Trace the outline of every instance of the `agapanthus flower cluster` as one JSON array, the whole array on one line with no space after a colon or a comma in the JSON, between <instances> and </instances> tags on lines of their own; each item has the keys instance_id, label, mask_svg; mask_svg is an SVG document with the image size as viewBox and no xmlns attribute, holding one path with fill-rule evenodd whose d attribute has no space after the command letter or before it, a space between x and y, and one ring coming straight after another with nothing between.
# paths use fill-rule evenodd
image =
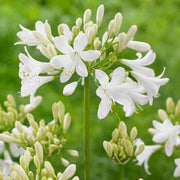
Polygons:
<instances>
[{"instance_id":1,"label":"agapanthus flower cluster","mask_svg":"<svg viewBox=\"0 0 180 180\"><path fill-rule=\"evenodd\" d=\"M89 76L90 76L96 80L97 79L100 85L97 89L96 93L101 99L98 111L98 118L102 119L106 117L116 103L122 105L125 112L126 116L131 116L140 105L144 105L148 103L152 106L153 99L158 97L159 88L168 82L168 78L162 78L164 71L158 76L156 76L154 70L151 68L147 67L155 61L156 55L153 51L148 43L133 40L137 30L137 25L131 26L127 33L123 32L120 32L122 21L122 17L121 13L117 13L113 19L109 23L107 30L103 35L99 37L98 31L103 19L104 13L104 6L100 5L97 10L96 19L95 23L91 19L92 10L88 9L84 12L83 18L78 18L74 26L71 28L66 24L63 23L58 26L58 36L54 37L51 32L51 28L47 21L44 23L40 21L36 22L35 26L35 30L30 30L20 25L21 31L16 34L21 40L15 44L22 44L28 46L34 46L48 59L48 63L36 60L28 54L27 47L25 47L26 54L19 53L20 65L19 75L21 79L21 97L30 96L30 100L31 104L34 104L36 90L42 85L53 80L55 76L60 76L60 82L63 83L68 82L68 84L64 87L63 94L70 95L74 92L80 81ZM137 51L137 60L132 60L126 59L121 57L121 53L126 47ZM71 78L76 71L78 80L70 83ZM114 62L118 66L114 71L113 67ZM144 52L147 53L143 56L140 52ZM109 80L111 72L113 77ZM105 74L107 69L110 74Z\"/></svg>"},{"instance_id":2,"label":"agapanthus flower cluster","mask_svg":"<svg viewBox=\"0 0 180 180\"><path fill-rule=\"evenodd\" d=\"M166 111L162 109L159 109L158 112L159 118L160 118L162 122L157 121L153 119L153 124L154 128L149 128L149 133L153 135L153 139L152 137L153 142L158 143L164 143L165 145L165 153L168 157L172 155L174 151L174 149L180 150L180 100L178 101L176 106L171 97L168 97L166 103ZM145 146L145 149L143 153L138 156L137 155L138 164L141 165L144 163L145 169L148 174L150 174L149 170L148 169L148 160L152 153L159 149L160 149L161 145L157 144L159 145L151 145ZM179 161L180 157L175 158L175 163L177 166L174 172L174 177L179 177L180 175L179 167L180 165ZM139 146L139 141L138 144Z\"/></svg>"},{"instance_id":3,"label":"agapanthus flower cluster","mask_svg":"<svg viewBox=\"0 0 180 180\"><path fill-rule=\"evenodd\" d=\"M130 132L130 136L128 136L127 129L125 124L122 120L119 124L118 128L115 128L113 132L112 133L112 139L109 141L104 141L103 144L105 150L110 158L115 162L122 165L125 164L134 157L139 155L140 154L144 151L144 143L138 144L138 145L135 149L135 144L137 140L136 138L137 134L137 130L136 127L133 127Z\"/></svg>"}]
</instances>

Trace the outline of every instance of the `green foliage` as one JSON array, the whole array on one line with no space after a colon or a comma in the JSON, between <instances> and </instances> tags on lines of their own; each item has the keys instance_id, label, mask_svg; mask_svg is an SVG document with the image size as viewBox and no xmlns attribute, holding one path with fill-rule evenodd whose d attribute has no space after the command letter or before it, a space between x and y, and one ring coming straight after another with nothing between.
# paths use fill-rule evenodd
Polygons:
<instances>
[{"instance_id":1,"label":"green foliage","mask_svg":"<svg viewBox=\"0 0 180 180\"><path fill-rule=\"evenodd\" d=\"M8 0L4 1L0 0L0 80L0 103L6 99L7 94L13 94L16 98L17 102L26 104L30 102L28 98L18 98L20 89L20 80L18 76L18 53L23 51L22 47L13 45L18 39L15 34L20 30L18 25L21 24L30 29L34 29L34 25L37 20L45 21L47 18L52 28L53 34L58 34L56 27L61 23L66 23L71 26L77 17L82 16L84 10L88 8L92 9L94 18L98 5L102 3L105 5L105 17L99 33L104 32L103 29L107 27L107 23L117 12L121 12L123 16L123 20L122 31L126 32L131 25L135 24L139 27L134 40L136 40L148 42L156 53L157 59L153 66L157 75L161 73L164 66L166 67L166 71L165 76L170 78L170 82L166 86L161 88L160 92L161 96L158 100L154 100L153 106L149 108L149 105L144 106L142 111L137 116L136 114L126 120L126 124L130 128L136 125L138 132L138 136L142 138L146 144L152 144L151 137L147 131L152 125L152 120L158 118L156 110L160 108L164 109L165 99L170 96L174 99L178 99L180 90L180 70L180 15L179 10L180 4L179 0L128 0L124 1L114 0L70 0L66 1L50 0L38 0L34 1L30 0ZM77 167L77 174L82 180L83 174L81 171L83 165L82 156L82 137L83 133L82 116L82 111L83 99L82 101L83 88L81 87L70 97L63 97L62 90L64 84L60 84L57 78L57 81L45 85L38 90L36 94L41 94L44 98L42 103L33 113L36 118L40 117L46 120L52 119L51 110L51 104L60 100L64 102L67 110L71 113L72 119L72 126L69 131L68 138L69 146L79 151L80 157L76 159ZM95 85L91 81L91 108L90 112L91 116L91 131L90 129L91 155L92 179L116 179L119 172L118 167L108 159L102 144L105 139L110 139L112 130L118 125L118 120L113 113L103 120L99 121L97 118L97 112L99 100L95 94ZM142 178L147 180L154 179L159 180L163 179L174 180L172 176L175 166L174 161L175 155L167 159L165 154L154 153L149 163L150 172L153 174L149 177L145 172L143 167L136 166L132 163L125 167L126 180ZM27 48L32 52L34 59L45 58L35 53L34 48ZM132 57L132 53L126 51L121 54L128 59ZM54 171L58 172L60 163L56 159L53 164L57 164ZM123 112L120 117L125 121Z\"/></svg>"}]
</instances>

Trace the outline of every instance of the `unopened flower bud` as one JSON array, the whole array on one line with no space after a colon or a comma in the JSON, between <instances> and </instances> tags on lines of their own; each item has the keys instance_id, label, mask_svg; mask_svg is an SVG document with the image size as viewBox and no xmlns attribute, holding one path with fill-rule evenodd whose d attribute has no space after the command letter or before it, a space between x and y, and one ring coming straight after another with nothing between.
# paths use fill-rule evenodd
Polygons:
<instances>
[{"instance_id":1,"label":"unopened flower bud","mask_svg":"<svg viewBox=\"0 0 180 180\"><path fill-rule=\"evenodd\" d=\"M115 131L112 132L112 138L113 142L117 142L119 136L119 132L117 128L113 130Z\"/></svg>"},{"instance_id":2,"label":"unopened flower bud","mask_svg":"<svg viewBox=\"0 0 180 180\"><path fill-rule=\"evenodd\" d=\"M13 172L14 170L20 178L21 179L25 180L29 180L29 179L24 171L24 170L20 165L16 164L13 168Z\"/></svg>"},{"instance_id":3,"label":"unopened flower bud","mask_svg":"<svg viewBox=\"0 0 180 180\"><path fill-rule=\"evenodd\" d=\"M74 82L71 83L66 85L63 90L63 94L67 96L72 95L76 88L78 84L75 80Z\"/></svg>"},{"instance_id":4,"label":"unopened flower bud","mask_svg":"<svg viewBox=\"0 0 180 180\"><path fill-rule=\"evenodd\" d=\"M161 120L164 121L168 119L168 115L167 114L163 109L159 109L158 111L158 115Z\"/></svg>"},{"instance_id":5,"label":"unopened flower bud","mask_svg":"<svg viewBox=\"0 0 180 180\"><path fill-rule=\"evenodd\" d=\"M42 145L38 142L35 143L35 148L36 154L41 164L43 161L43 150Z\"/></svg>"},{"instance_id":6,"label":"unopened flower bud","mask_svg":"<svg viewBox=\"0 0 180 180\"><path fill-rule=\"evenodd\" d=\"M0 140L5 142L12 143L17 143L17 144L21 143L21 140L13 137L9 135L5 134L0 134Z\"/></svg>"},{"instance_id":7,"label":"unopened flower bud","mask_svg":"<svg viewBox=\"0 0 180 180\"><path fill-rule=\"evenodd\" d=\"M37 48L38 50L39 48L39 50L43 55L49 59L51 59L51 55L50 57L49 52L47 48L43 45L39 45Z\"/></svg>"},{"instance_id":8,"label":"unopened flower bud","mask_svg":"<svg viewBox=\"0 0 180 180\"><path fill-rule=\"evenodd\" d=\"M130 27L127 33L127 42L130 42L128 41L133 40L133 38L137 30L137 26L135 25L134 25Z\"/></svg>"},{"instance_id":9,"label":"unopened flower bud","mask_svg":"<svg viewBox=\"0 0 180 180\"><path fill-rule=\"evenodd\" d=\"M64 31L64 26L65 25L61 24L58 26L58 31L60 37L63 33Z\"/></svg>"},{"instance_id":10,"label":"unopened flower bud","mask_svg":"<svg viewBox=\"0 0 180 180\"><path fill-rule=\"evenodd\" d=\"M16 103L13 96L9 94L8 96L7 94L7 99L11 105L11 107L15 108L16 107Z\"/></svg>"},{"instance_id":11,"label":"unopened flower bud","mask_svg":"<svg viewBox=\"0 0 180 180\"><path fill-rule=\"evenodd\" d=\"M87 9L84 13L83 21L85 25L87 23L91 17L92 12L91 11L90 9Z\"/></svg>"},{"instance_id":12,"label":"unopened flower bud","mask_svg":"<svg viewBox=\"0 0 180 180\"><path fill-rule=\"evenodd\" d=\"M52 40L52 37L51 28L47 21L46 21L44 25L45 31L47 36L49 40Z\"/></svg>"},{"instance_id":13,"label":"unopened flower bud","mask_svg":"<svg viewBox=\"0 0 180 180\"><path fill-rule=\"evenodd\" d=\"M49 163L51 162L45 161L44 165L46 170L47 170L47 172L50 176L55 177L56 177L54 170L51 164Z\"/></svg>"},{"instance_id":14,"label":"unopened flower bud","mask_svg":"<svg viewBox=\"0 0 180 180\"><path fill-rule=\"evenodd\" d=\"M62 161L63 166L67 167L69 165L69 161L63 158L61 158L61 163Z\"/></svg>"},{"instance_id":15,"label":"unopened flower bud","mask_svg":"<svg viewBox=\"0 0 180 180\"><path fill-rule=\"evenodd\" d=\"M34 160L34 164L36 167L38 171L40 171L41 165L40 161L37 155L34 155L33 160Z\"/></svg>"},{"instance_id":16,"label":"unopened flower bud","mask_svg":"<svg viewBox=\"0 0 180 180\"><path fill-rule=\"evenodd\" d=\"M118 155L119 150L118 145L114 143L112 145L112 149L116 155L117 153Z\"/></svg>"},{"instance_id":17,"label":"unopened flower bud","mask_svg":"<svg viewBox=\"0 0 180 180\"><path fill-rule=\"evenodd\" d=\"M174 113L175 108L175 104L172 98L170 96L168 99L167 97L166 104L167 112L170 113Z\"/></svg>"},{"instance_id":18,"label":"unopened flower bud","mask_svg":"<svg viewBox=\"0 0 180 180\"><path fill-rule=\"evenodd\" d=\"M59 180L69 179L70 178L75 174L76 170L76 165L74 164L72 164L68 166L60 177Z\"/></svg>"},{"instance_id":19,"label":"unopened flower bud","mask_svg":"<svg viewBox=\"0 0 180 180\"><path fill-rule=\"evenodd\" d=\"M69 113L67 113L64 118L63 129L63 133L65 134L69 128L71 123L71 117Z\"/></svg>"},{"instance_id":20,"label":"unopened flower bud","mask_svg":"<svg viewBox=\"0 0 180 180\"><path fill-rule=\"evenodd\" d=\"M125 48L127 39L127 35L124 33L120 33L118 37L119 39L119 46L118 51L120 52Z\"/></svg>"},{"instance_id":21,"label":"unopened flower bud","mask_svg":"<svg viewBox=\"0 0 180 180\"><path fill-rule=\"evenodd\" d=\"M130 132L130 137L131 141L134 141L137 135L137 128L135 127L133 127Z\"/></svg>"},{"instance_id":22,"label":"unopened flower bud","mask_svg":"<svg viewBox=\"0 0 180 180\"><path fill-rule=\"evenodd\" d=\"M125 150L126 150L128 156L132 156L133 154L133 146L131 142L132 141L126 140Z\"/></svg>"},{"instance_id":23,"label":"unopened flower bud","mask_svg":"<svg viewBox=\"0 0 180 180\"><path fill-rule=\"evenodd\" d=\"M94 41L94 49L97 50L101 44L101 40L100 42L99 37L96 37Z\"/></svg>"},{"instance_id":24,"label":"unopened flower bud","mask_svg":"<svg viewBox=\"0 0 180 180\"><path fill-rule=\"evenodd\" d=\"M77 26L73 26L72 29L72 35L75 36L79 33L79 30Z\"/></svg>"},{"instance_id":25,"label":"unopened flower bud","mask_svg":"<svg viewBox=\"0 0 180 180\"><path fill-rule=\"evenodd\" d=\"M58 120L59 110L58 112L58 107L57 103L54 103L52 107L53 119L54 117L55 122L59 121Z\"/></svg>"},{"instance_id":26,"label":"unopened flower bud","mask_svg":"<svg viewBox=\"0 0 180 180\"><path fill-rule=\"evenodd\" d=\"M25 168L27 168L29 167L29 164L32 158L30 153L29 150L26 150L24 154L24 155Z\"/></svg>"},{"instance_id":27,"label":"unopened flower bud","mask_svg":"<svg viewBox=\"0 0 180 180\"><path fill-rule=\"evenodd\" d=\"M145 147L144 143L140 144L136 149L135 152L135 156L137 156L143 152Z\"/></svg>"},{"instance_id":28,"label":"unopened flower bud","mask_svg":"<svg viewBox=\"0 0 180 180\"><path fill-rule=\"evenodd\" d=\"M96 17L96 23L99 27L101 23L104 15L104 5L102 4L98 7Z\"/></svg>"},{"instance_id":29,"label":"unopened flower bud","mask_svg":"<svg viewBox=\"0 0 180 180\"><path fill-rule=\"evenodd\" d=\"M114 33L116 36L119 32L122 22L122 17L121 13L117 13L115 16L115 24Z\"/></svg>"},{"instance_id":30,"label":"unopened flower bud","mask_svg":"<svg viewBox=\"0 0 180 180\"><path fill-rule=\"evenodd\" d=\"M50 44L49 45L48 43L47 48L49 52L49 54L51 58L57 55L56 49L55 49L54 45Z\"/></svg>"},{"instance_id":31,"label":"unopened flower bud","mask_svg":"<svg viewBox=\"0 0 180 180\"><path fill-rule=\"evenodd\" d=\"M151 48L151 47L148 43L136 41L130 41L127 43L127 47L135 50L141 52L145 52L150 50Z\"/></svg>"},{"instance_id":32,"label":"unopened flower bud","mask_svg":"<svg viewBox=\"0 0 180 180\"><path fill-rule=\"evenodd\" d=\"M120 133L122 137L122 138L126 138L127 136L127 131L126 124L122 121L119 123L119 127L118 128Z\"/></svg>"},{"instance_id":33,"label":"unopened flower bud","mask_svg":"<svg viewBox=\"0 0 180 180\"><path fill-rule=\"evenodd\" d=\"M103 146L105 150L109 157L112 157L113 149L112 148L112 144L110 142L104 141L103 144Z\"/></svg>"},{"instance_id":34,"label":"unopened flower bud","mask_svg":"<svg viewBox=\"0 0 180 180\"><path fill-rule=\"evenodd\" d=\"M110 21L108 28L108 36L110 37L114 30L115 26L115 20L114 19Z\"/></svg>"},{"instance_id":35,"label":"unopened flower bud","mask_svg":"<svg viewBox=\"0 0 180 180\"><path fill-rule=\"evenodd\" d=\"M78 18L76 21L76 25L78 29L81 27L82 23L82 18Z\"/></svg>"},{"instance_id":36,"label":"unopened flower bud","mask_svg":"<svg viewBox=\"0 0 180 180\"><path fill-rule=\"evenodd\" d=\"M59 117L60 123L63 123L64 119L65 109L64 104L60 101L58 102L59 112Z\"/></svg>"},{"instance_id":37,"label":"unopened flower bud","mask_svg":"<svg viewBox=\"0 0 180 180\"><path fill-rule=\"evenodd\" d=\"M79 178L80 177L76 176L75 177L74 176L72 180L79 180Z\"/></svg>"},{"instance_id":38,"label":"unopened flower bud","mask_svg":"<svg viewBox=\"0 0 180 180\"><path fill-rule=\"evenodd\" d=\"M32 171L30 171L29 170L28 175L31 180L34 180L34 175Z\"/></svg>"},{"instance_id":39,"label":"unopened flower bud","mask_svg":"<svg viewBox=\"0 0 180 180\"><path fill-rule=\"evenodd\" d=\"M71 156L76 157L80 156L79 155L78 151L74 150L69 150L67 151Z\"/></svg>"}]
</instances>

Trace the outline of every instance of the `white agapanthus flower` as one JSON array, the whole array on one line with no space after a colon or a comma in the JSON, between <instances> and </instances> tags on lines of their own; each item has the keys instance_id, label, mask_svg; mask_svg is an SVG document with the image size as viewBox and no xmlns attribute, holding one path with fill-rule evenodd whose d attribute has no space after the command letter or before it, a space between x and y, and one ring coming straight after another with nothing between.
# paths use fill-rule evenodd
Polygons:
<instances>
[{"instance_id":1,"label":"white agapanthus flower","mask_svg":"<svg viewBox=\"0 0 180 180\"><path fill-rule=\"evenodd\" d=\"M29 102L31 103L26 105L24 107L26 113L30 112L38 106L39 106L39 105L42 101L42 97L40 96L38 96L36 97L33 98L33 101Z\"/></svg>"},{"instance_id":2,"label":"white agapanthus flower","mask_svg":"<svg viewBox=\"0 0 180 180\"><path fill-rule=\"evenodd\" d=\"M149 168L148 163L149 159L153 153L160 149L162 147L159 145L145 145L144 151L140 154L137 156L136 157L137 161L138 161L137 163L140 167L144 162L144 167L146 172L150 175L151 173L149 172ZM138 146L144 142L139 139L138 138L135 144L137 146Z\"/></svg>"},{"instance_id":3,"label":"white agapanthus flower","mask_svg":"<svg viewBox=\"0 0 180 180\"><path fill-rule=\"evenodd\" d=\"M53 80L54 79L53 76L39 76L39 74L43 73L50 72L54 69L53 68L50 64L51 63L46 63L40 62L32 58L29 54L26 48L25 49L27 56L24 54L20 53L19 56L20 61L21 61L19 65L19 75L22 80L21 83L21 96L23 97L31 95L30 96L30 104L35 107L36 102L37 98L34 97L36 90L42 85Z\"/></svg>"},{"instance_id":4,"label":"white agapanthus flower","mask_svg":"<svg viewBox=\"0 0 180 180\"><path fill-rule=\"evenodd\" d=\"M87 35L81 32L76 36L73 45L74 48L71 47L66 40L60 37L56 37L54 40L54 42L56 46L57 49L63 53L63 55L58 55L52 58L50 62L53 67L57 69L64 68L64 69L60 76L60 80L61 82L65 82L69 80L73 73L76 71L79 76L84 77L88 76L88 73L87 68L82 59L87 62L90 62L99 58L101 54L100 51L96 50L92 50L84 51L85 47L86 47L88 42Z\"/></svg>"},{"instance_id":5,"label":"white agapanthus flower","mask_svg":"<svg viewBox=\"0 0 180 180\"><path fill-rule=\"evenodd\" d=\"M51 30L49 25L47 21L44 23L40 21L37 21L35 25L35 30L33 30L33 31L26 28L21 25L20 26L20 27L22 31L18 32L17 35L17 36L22 40L14 44L25 44L30 46L34 46L43 45L41 44L47 45L51 43L50 40L53 38L51 34Z\"/></svg>"},{"instance_id":6,"label":"white agapanthus flower","mask_svg":"<svg viewBox=\"0 0 180 180\"><path fill-rule=\"evenodd\" d=\"M106 73L101 70L96 70L95 73L96 79L99 81L100 85L96 91L96 95L100 97L101 99L98 110L98 118L101 119L105 118L109 112L110 111L111 111L116 102L124 106L123 109L126 113L126 116L131 116L136 109L135 104L135 103L143 105L147 103L148 101L147 96L143 95L144 90L137 85L138 84L133 81L123 82L125 78L125 72L124 68L118 67L120 68L116 68L113 72L111 81L109 83L109 78Z\"/></svg>"},{"instance_id":7,"label":"white agapanthus flower","mask_svg":"<svg viewBox=\"0 0 180 180\"><path fill-rule=\"evenodd\" d=\"M153 126L156 128L150 128L149 130L151 133L152 131L154 135L152 140L157 143L160 143L165 142L165 152L167 156L171 156L173 152L175 146L180 144L180 136L179 138L180 130L180 125L173 125L170 120L167 119L161 123L155 120L153 120Z\"/></svg>"},{"instance_id":8,"label":"white agapanthus flower","mask_svg":"<svg viewBox=\"0 0 180 180\"><path fill-rule=\"evenodd\" d=\"M175 161L175 163L177 166L174 172L174 177L180 177L180 158L176 158Z\"/></svg>"},{"instance_id":9,"label":"white agapanthus flower","mask_svg":"<svg viewBox=\"0 0 180 180\"><path fill-rule=\"evenodd\" d=\"M2 173L3 177L4 180L5 178L6 180L7 176L11 176L12 174L10 168L11 164L12 165L16 163L12 161L8 152L8 151L5 150L4 155L4 160L0 159L0 169Z\"/></svg>"},{"instance_id":10,"label":"white agapanthus flower","mask_svg":"<svg viewBox=\"0 0 180 180\"><path fill-rule=\"evenodd\" d=\"M163 74L164 76L165 68L163 71L160 76L155 77L155 74L153 69L146 67L144 67L153 63L156 57L155 53L151 50L142 58L142 55L139 53L137 53L138 59L136 60L132 60L122 59L121 62L126 65L130 67L133 71L131 73L137 80L138 82L142 84L146 91L149 99L149 104L152 105L153 101L153 97L157 98L158 97L158 93L160 86L164 85L170 80L167 78L162 78Z\"/></svg>"}]
</instances>

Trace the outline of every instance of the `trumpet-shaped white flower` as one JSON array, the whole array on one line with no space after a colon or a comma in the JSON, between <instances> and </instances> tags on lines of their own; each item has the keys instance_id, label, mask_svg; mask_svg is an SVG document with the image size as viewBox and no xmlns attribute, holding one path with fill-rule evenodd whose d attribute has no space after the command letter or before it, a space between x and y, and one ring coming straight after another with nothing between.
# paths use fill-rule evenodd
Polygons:
<instances>
[{"instance_id":1,"label":"trumpet-shaped white flower","mask_svg":"<svg viewBox=\"0 0 180 180\"><path fill-rule=\"evenodd\" d=\"M71 95L71 93L72 95L75 90L78 84L75 80L74 82L71 83L66 85L63 90L63 94L67 96Z\"/></svg>"},{"instance_id":2,"label":"trumpet-shaped white flower","mask_svg":"<svg viewBox=\"0 0 180 180\"><path fill-rule=\"evenodd\" d=\"M153 120L153 125L155 128L156 129L151 128L152 131L153 129L154 135L152 140L157 143L160 143L165 142L165 152L167 156L171 156L173 152L174 146L179 145L180 143L180 136L179 138L180 130L180 125L173 125L170 120L166 119L163 123L161 123L157 121Z\"/></svg>"},{"instance_id":3,"label":"trumpet-shaped white flower","mask_svg":"<svg viewBox=\"0 0 180 180\"><path fill-rule=\"evenodd\" d=\"M39 76L40 73L44 73L49 72L53 70L53 68L49 63L45 63L37 61L30 56L27 50L28 49L25 49L28 56L25 55L21 53L19 55L20 62L19 67L19 75L22 80L21 83L21 96L23 97L31 95L30 96L30 104L34 106L35 107L36 102L37 98L34 98L34 95L37 89L42 85L53 80L53 76Z\"/></svg>"},{"instance_id":4,"label":"trumpet-shaped white flower","mask_svg":"<svg viewBox=\"0 0 180 180\"><path fill-rule=\"evenodd\" d=\"M96 90L96 93L101 99L98 110L98 118L101 119L105 118L116 102L124 106L123 109L126 113L126 116L131 116L134 111L136 110L135 105L134 103L138 103L142 105L146 104L148 101L147 96L143 95L143 89L138 87L138 86L135 82L131 81L124 83L123 83L125 76L125 72L124 68L119 67L114 70L113 73L111 81L109 83L109 79L105 72L104 72L100 70L96 70L95 73L96 78L99 82L101 86Z\"/></svg>"},{"instance_id":5,"label":"trumpet-shaped white flower","mask_svg":"<svg viewBox=\"0 0 180 180\"><path fill-rule=\"evenodd\" d=\"M174 172L174 177L180 177L180 158L176 158L178 159L175 159L175 163L177 166Z\"/></svg>"},{"instance_id":6,"label":"trumpet-shaped white flower","mask_svg":"<svg viewBox=\"0 0 180 180\"><path fill-rule=\"evenodd\" d=\"M153 101L153 97L157 98L158 96L159 89L161 86L166 84L169 80L168 78L162 78L163 74L164 76L165 68L162 73L158 76L157 77L151 76L147 76L138 72L134 71L131 72L132 75L142 84L146 91L148 96L150 106L151 104L152 106Z\"/></svg>"},{"instance_id":7,"label":"trumpet-shaped white flower","mask_svg":"<svg viewBox=\"0 0 180 180\"><path fill-rule=\"evenodd\" d=\"M63 68L64 66L64 69L60 76L60 80L61 82L65 82L68 81L76 69L77 74L83 77L89 76L88 75L87 67L82 60L82 59L87 62L89 62L95 60L100 57L101 54L100 51L96 50L92 50L84 51L85 47L86 47L88 42L87 35L81 32L75 37L74 44L73 43L74 49L69 45L67 41L60 37L56 37L54 40L54 42L58 50L65 54L63 55L58 55L52 58L50 62L53 67L57 69Z\"/></svg>"},{"instance_id":8,"label":"trumpet-shaped white flower","mask_svg":"<svg viewBox=\"0 0 180 180\"><path fill-rule=\"evenodd\" d=\"M0 159L0 169L2 173L3 177L4 180L5 178L6 180L7 176L11 176L12 174L10 168L11 165L16 163L12 161L8 152L8 151L5 150L4 155L4 160Z\"/></svg>"},{"instance_id":9,"label":"trumpet-shaped white flower","mask_svg":"<svg viewBox=\"0 0 180 180\"><path fill-rule=\"evenodd\" d=\"M137 41L129 41L126 46L131 49L141 52L145 52L150 50L151 48L151 47L148 43Z\"/></svg>"},{"instance_id":10,"label":"trumpet-shaped white flower","mask_svg":"<svg viewBox=\"0 0 180 180\"><path fill-rule=\"evenodd\" d=\"M18 32L17 35L17 36L22 40L14 44L25 44L31 46L35 46L44 44L46 45L51 43L50 41L53 37L52 38L50 27L47 21L44 23L40 21L37 21L35 25L35 30L33 30L33 31L26 28L21 25L20 26L20 27L22 31Z\"/></svg>"},{"instance_id":11,"label":"trumpet-shaped white flower","mask_svg":"<svg viewBox=\"0 0 180 180\"><path fill-rule=\"evenodd\" d=\"M30 104L25 105L24 108L26 112L26 113L30 112L38 106L39 106L39 105L42 101L42 97L40 96L36 96L38 97L33 97L33 99L30 103Z\"/></svg>"},{"instance_id":12,"label":"trumpet-shaped white flower","mask_svg":"<svg viewBox=\"0 0 180 180\"><path fill-rule=\"evenodd\" d=\"M151 173L149 171L148 161L152 154L161 148L161 146L159 145L145 145L144 151L142 153L137 156L136 157L137 161L138 160L137 164L140 166L144 163L144 167L146 172L150 175ZM139 138L135 144L137 146L138 146L143 143Z\"/></svg>"},{"instance_id":13,"label":"trumpet-shaped white flower","mask_svg":"<svg viewBox=\"0 0 180 180\"><path fill-rule=\"evenodd\" d=\"M142 55L141 53L137 53L138 58L139 59L135 60L122 59L121 62L129 67L135 72L141 73L142 74L148 76L154 77L155 75L153 69L146 67L144 67L153 63L156 57L156 55L151 49L142 59Z\"/></svg>"}]
</instances>

